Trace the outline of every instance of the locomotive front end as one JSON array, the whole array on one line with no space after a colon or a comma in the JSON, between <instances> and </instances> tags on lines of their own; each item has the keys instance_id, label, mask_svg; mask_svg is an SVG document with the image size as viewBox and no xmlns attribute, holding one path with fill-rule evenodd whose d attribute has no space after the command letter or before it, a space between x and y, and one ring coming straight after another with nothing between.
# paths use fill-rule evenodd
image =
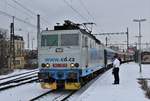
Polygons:
<instances>
[{"instance_id":1,"label":"locomotive front end","mask_svg":"<svg viewBox=\"0 0 150 101\"><path fill-rule=\"evenodd\" d=\"M67 89L72 90L79 89L80 87L79 79L81 70L80 67L80 35L78 30L54 30L52 31L43 31L41 34L39 42L40 48L39 46L38 53L38 58L39 68L40 70L38 76L41 83L41 87L47 89Z\"/></svg>"}]
</instances>

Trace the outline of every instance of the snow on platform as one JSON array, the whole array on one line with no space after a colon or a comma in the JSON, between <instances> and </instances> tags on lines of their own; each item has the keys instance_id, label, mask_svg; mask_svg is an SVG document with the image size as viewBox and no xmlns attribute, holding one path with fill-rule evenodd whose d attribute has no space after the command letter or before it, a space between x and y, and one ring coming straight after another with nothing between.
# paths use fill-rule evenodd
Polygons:
<instances>
[{"instance_id":1,"label":"snow on platform","mask_svg":"<svg viewBox=\"0 0 150 101\"><path fill-rule=\"evenodd\" d=\"M138 64L131 62L133 63L130 63L122 64L120 68L120 84L118 85L112 85L114 79L112 74L112 70L107 71L107 72L99 77L88 89L81 93L69 100L70 101L150 101L150 100L145 97L145 92L140 88L141 86L138 82L137 78L143 77L144 78L150 78L150 65L142 65L142 72L141 76L139 72L139 68ZM37 96L49 90L42 89L39 84L39 83L31 83L24 85L3 91L0 92L0 101L30 101L28 100ZM44 98L44 101L51 101L52 97L51 100L48 96L49 100L45 100ZM54 96L55 98L55 95Z\"/></svg>"},{"instance_id":2,"label":"snow on platform","mask_svg":"<svg viewBox=\"0 0 150 101\"><path fill-rule=\"evenodd\" d=\"M137 78L142 77L150 78L150 65L142 65L142 74L139 73L139 68L138 64L134 63L125 63L127 64L122 64L120 67L120 84L118 85L112 85L114 79L112 73L112 69L108 71L97 79L87 90L78 97L79 98L74 101L150 101L149 99L145 97L144 92L140 87L140 86L138 83L138 82Z\"/></svg>"}]
</instances>

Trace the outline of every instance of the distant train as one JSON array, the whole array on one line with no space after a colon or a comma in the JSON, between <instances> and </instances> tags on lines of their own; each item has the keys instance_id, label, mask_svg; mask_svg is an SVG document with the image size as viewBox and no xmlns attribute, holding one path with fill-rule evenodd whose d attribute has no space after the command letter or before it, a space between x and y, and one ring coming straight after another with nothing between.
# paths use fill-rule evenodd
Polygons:
<instances>
[{"instance_id":1,"label":"distant train","mask_svg":"<svg viewBox=\"0 0 150 101\"><path fill-rule=\"evenodd\" d=\"M40 35L38 41L38 54L39 72L38 76L41 83L41 87L43 88L50 89L61 89L74 90L79 89L82 85L96 74L101 71L102 71L111 66L114 54L118 53L122 60L123 61L133 60L132 56L128 56L128 54L120 53L117 52L111 49L105 47L96 37L89 33L84 29L81 29L78 25L73 23L70 21L66 20L64 24L61 26L56 26L55 25L54 30L43 30Z\"/></svg>"},{"instance_id":2,"label":"distant train","mask_svg":"<svg viewBox=\"0 0 150 101\"><path fill-rule=\"evenodd\" d=\"M150 52L146 51L144 52L142 52L141 55L142 64L150 64Z\"/></svg>"}]
</instances>

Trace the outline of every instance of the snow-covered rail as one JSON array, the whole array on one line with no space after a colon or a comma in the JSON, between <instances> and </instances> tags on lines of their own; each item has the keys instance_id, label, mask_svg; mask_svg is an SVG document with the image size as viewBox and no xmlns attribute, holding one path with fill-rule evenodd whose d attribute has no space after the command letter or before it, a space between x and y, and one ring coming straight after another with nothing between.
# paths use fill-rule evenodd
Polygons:
<instances>
[{"instance_id":1,"label":"snow-covered rail","mask_svg":"<svg viewBox=\"0 0 150 101\"><path fill-rule=\"evenodd\" d=\"M12 84L0 87L0 91L2 91L7 89L12 88L23 85L25 84L34 82L38 80L38 78L33 78L35 79L25 81L23 82L18 83L14 84Z\"/></svg>"},{"instance_id":2,"label":"snow-covered rail","mask_svg":"<svg viewBox=\"0 0 150 101\"><path fill-rule=\"evenodd\" d=\"M30 100L30 101L34 101L41 98L41 97L46 96L46 95L51 93L55 91L56 90L51 90L46 92L42 94L40 94L40 95L35 97L31 99Z\"/></svg>"},{"instance_id":3,"label":"snow-covered rail","mask_svg":"<svg viewBox=\"0 0 150 101\"><path fill-rule=\"evenodd\" d=\"M11 88L22 85L24 84L33 82L38 80L37 74L37 70L35 73L35 70L32 74L31 71L28 75L28 72L25 76L23 73L23 76L20 76L20 75L14 78L9 79L5 80L7 79L1 81L0 86L0 91L1 91Z\"/></svg>"},{"instance_id":4,"label":"snow-covered rail","mask_svg":"<svg viewBox=\"0 0 150 101\"><path fill-rule=\"evenodd\" d=\"M70 97L76 92L78 91L73 91L66 96L61 98L62 97L59 97L59 101L65 101ZM57 99L56 101L58 101Z\"/></svg>"},{"instance_id":5,"label":"snow-covered rail","mask_svg":"<svg viewBox=\"0 0 150 101\"><path fill-rule=\"evenodd\" d=\"M11 83L14 83L22 81L33 78L33 77L37 77L37 72L29 74L21 76L20 76L16 78L14 78L7 80L3 80L0 82L0 86L7 85Z\"/></svg>"},{"instance_id":6,"label":"snow-covered rail","mask_svg":"<svg viewBox=\"0 0 150 101\"><path fill-rule=\"evenodd\" d=\"M15 80L15 79L23 78L23 77L26 77L26 76L33 75L34 73L38 73L38 69L27 72L24 72L24 73L15 74L16 75L6 76L6 77L0 78L0 84L4 82L7 82L7 81ZM0 86L1 86L1 85Z\"/></svg>"},{"instance_id":7,"label":"snow-covered rail","mask_svg":"<svg viewBox=\"0 0 150 101\"><path fill-rule=\"evenodd\" d=\"M61 90L60 91L58 90L52 90L39 95L29 100L32 101L38 101L36 100L45 101L45 100L48 101L46 100L51 101L65 101L69 99L73 96L78 92L81 93L85 91L89 86L99 78L101 74L105 73L105 70L104 72L100 72L102 73L96 77L82 86L81 89L74 91L69 91L63 90L65 91Z\"/></svg>"},{"instance_id":8,"label":"snow-covered rail","mask_svg":"<svg viewBox=\"0 0 150 101\"><path fill-rule=\"evenodd\" d=\"M38 72L38 69L34 69L36 70L33 70L26 72L13 75L4 77L2 78L0 78L0 81L4 80L8 80L8 79L17 77L21 76L32 73L37 72Z\"/></svg>"}]
</instances>

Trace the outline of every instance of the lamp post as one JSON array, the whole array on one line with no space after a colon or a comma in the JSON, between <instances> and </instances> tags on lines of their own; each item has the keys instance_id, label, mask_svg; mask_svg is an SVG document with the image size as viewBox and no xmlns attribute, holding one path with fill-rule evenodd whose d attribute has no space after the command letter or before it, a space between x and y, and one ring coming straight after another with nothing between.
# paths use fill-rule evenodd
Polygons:
<instances>
[{"instance_id":1,"label":"lamp post","mask_svg":"<svg viewBox=\"0 0 150 101\"><path fill-rule=\"evenodd\" d=\"M132 21L140 23L139 24L139 32L138 41L139 47L138 60L140 69L139 72L141 73L142 72L141 61L141 36L142 38L141 33L141 22L143 22L147 20L145 19L135 19Z\"/></svg>"}]
</instances>

